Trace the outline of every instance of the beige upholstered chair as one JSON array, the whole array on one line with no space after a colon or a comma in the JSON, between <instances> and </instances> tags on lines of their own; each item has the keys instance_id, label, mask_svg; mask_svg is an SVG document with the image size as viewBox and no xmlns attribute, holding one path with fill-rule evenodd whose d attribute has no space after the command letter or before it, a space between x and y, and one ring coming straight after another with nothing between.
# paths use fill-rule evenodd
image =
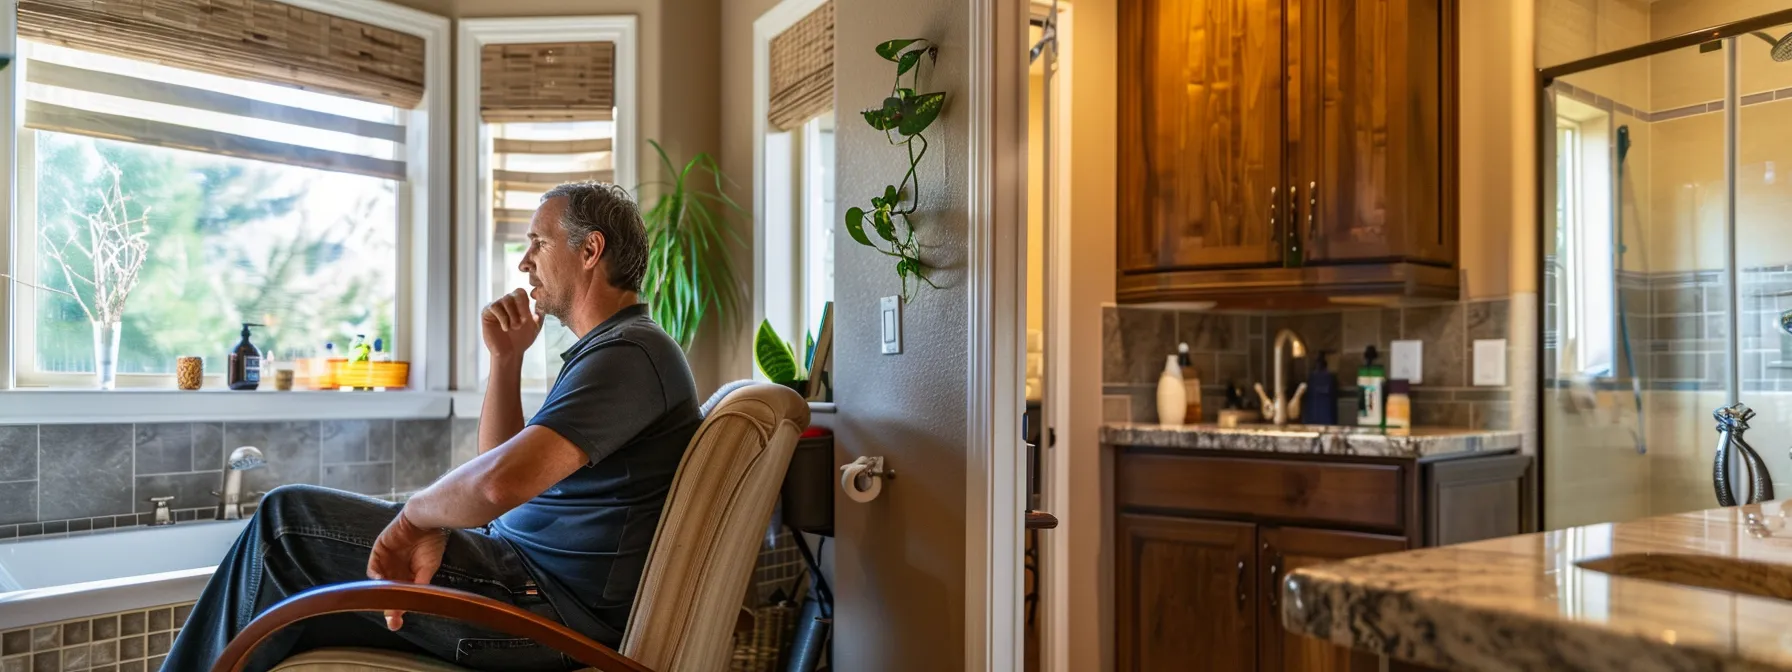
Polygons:
<instances>
[{"instance_id":1,"label":"beige upholstered chair","mask_svg":"<svg viewBox=\"0 0 1792 672\"><path fill-rule=\"evenodd\" d=\"M535 615L483 597L435 586L371 581L323 587L293 597L259 616L231 643L212 671L238 672L248 653L267 635L297 620L330 613L395 609L460 619L517 636L533 638L601 672L706 672L726 669L741 599L796 442L810 420L806 403L787 387L741 381L719 391L682 460L670 490L619 653ZM431 659L371 650L325 649L297 655L276 668L277 672L464 672L461 668Z\"/></svg>"}]
</instances>

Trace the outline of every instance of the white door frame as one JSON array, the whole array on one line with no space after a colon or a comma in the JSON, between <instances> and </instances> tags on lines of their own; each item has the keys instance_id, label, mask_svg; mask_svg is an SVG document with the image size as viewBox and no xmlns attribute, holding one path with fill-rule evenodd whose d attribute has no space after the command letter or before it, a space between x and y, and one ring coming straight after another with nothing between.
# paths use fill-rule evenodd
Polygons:
<instances>
[{"instance_id":1,"label":"white door frame","mask_svg":"<svg viewBox=\"0 0 1792 672\"><path fill-rule=\"evenodd\" d=\"M968 302L967 346L966 557L965 670L1011 671L1020 669L1023 661L1023 577L1025 465L1020 423L1024 408L1027 110L1029 0L973 0L970 15L969 123L970 173L967 264Z\"/></svg>"}]
</instances>

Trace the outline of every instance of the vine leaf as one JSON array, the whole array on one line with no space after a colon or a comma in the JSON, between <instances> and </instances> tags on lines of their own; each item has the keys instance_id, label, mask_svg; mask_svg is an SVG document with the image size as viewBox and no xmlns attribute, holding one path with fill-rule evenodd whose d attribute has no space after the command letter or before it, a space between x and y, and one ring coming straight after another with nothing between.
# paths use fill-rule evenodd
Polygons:
<instances>
[{"instance_id":1,"label":"vine leaf","mask_svg":"<svg viewBox=\"0 0 1792 672\"><path fill-rule=\"evenodd\" d=\"M898 64L897 75L900 76L907 73L917 65L923 55L928 52L924 50L913 50L901 54L898 60Z\"/></svg>"},{"instance_id":2,"label":"vine leaf","mask_svg":"<svg viewBox=\"0 0 1792 672\"><path fill-rule=\"evenodd\" d=\"M938 116L943 108L946 93L941 92L919 95L906 101L899 112L897 120L897 131L904 136L914 136L925 130Z\"/></svg>"},{"instance_id":3,"label":"vine leaf","mask_svg":"<svg viewBox=\"0 0 1792 672\"><path fill-rule=\"evenodd\" d=\"M875 129L881 131L887 131L897 129L903 118L903 101L895 96L884 99L882 107L865 110L861 113L868 123Z\"/></svg>"},{"instance_id":4,"label":"vine leaf","mask_svg":"<svg viewBox=\"0 0 1792 672\"><path fill-rule=\"evenodd\" d=\"M857 207L852 207L847 211L845 224L849 234L855 241L864 246L874 246L864 230L863 222L865 214L864 209Z\"/></svg>"},{"instance_id":5,"label":"vine leaf","mask_svg":"<svg viewBox=\"0 0 1792 672\"><path fill-rule=\"evenodd\" d=\"M903 49L922 40L916 39L894 39L882 43L876 46L876 51L878 55L886 60L894 62L898 61L898 55L902 53Z\"/></svg>"},{"instance_id":6,"label":"vine leaf","mask_svg":"<svg viewBox=\"0 0 1792 672\"><path fill-rule=\"evenodd\" d=\"M884 195L881 200L883 205L887 207L894 208L900 201L899 194L895 186L891 185L887 185Z\"/></svg>"},{"instance_id":7,"label":"vine leaf","mask_svg":"<svg viewBox=\"0 0 1792 672\"><path fill-rule=\"evenodd\" d=\"M890 210L886 208L880 208L873 213L873 225L880 237L889 242L894 243L898 242L895 236L895 227L890 215Z\"/></svg>"}]
</instances>

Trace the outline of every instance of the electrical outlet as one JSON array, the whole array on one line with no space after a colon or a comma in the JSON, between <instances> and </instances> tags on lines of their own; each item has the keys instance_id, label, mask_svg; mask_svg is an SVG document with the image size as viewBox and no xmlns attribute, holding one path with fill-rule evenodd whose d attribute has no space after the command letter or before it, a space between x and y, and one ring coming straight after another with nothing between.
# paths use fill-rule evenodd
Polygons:
<instances>
[{"instance_id":1,"label":"electrical outlet","mask_svg":"<svg viewBox=\"0 0 1792 672\"><path fill-rule=\"evenodd\" d=\"M902 353L901 324L901 300L899 296L887 296L880 299L881 347L881 353L886 355Z\"/></svg>"},{"instance_id":2,"label":"electrical outlet","mask_svg":"<svg viewBox=\"0 0 1792 672\"><path fill-rule=\"evenodd\" d=\"M1422 359L1423 341L1415 340L1397 340L1390 343L1388 378L1405 380L1415 385L1422 383Z\"/></svg>"},{"instance_id":3,"label":"electrical outlet","mask_svg":"<svg viewBox=\"0 0 1792 672\"><path fill-rule=\"evenodd\" d=\"M1507 386L1507 368L1506 349L1507 341L1503 339L1478 339L1473 342L1473 386Z\"/></svg>"}]
</instances>

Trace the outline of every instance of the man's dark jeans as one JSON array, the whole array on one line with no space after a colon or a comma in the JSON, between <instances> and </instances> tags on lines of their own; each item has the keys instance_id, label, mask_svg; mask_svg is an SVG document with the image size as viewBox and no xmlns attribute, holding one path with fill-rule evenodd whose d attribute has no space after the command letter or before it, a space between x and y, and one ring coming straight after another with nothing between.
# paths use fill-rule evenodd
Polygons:
<instances>
[{"instance_id":1,"label":"man's dark jeans","mask_svg":"<svg viewBox=\"0 0 1792 672\"><path fill-rule=\"evenodd\" d=\"M170 651L163 668L167 672L208 672L231 638L257 615L286 598L318 586L366 579L366 569L372 544L402 506L345 492L312 486L286 485L267 493L247 527L214 573ZM557 652L535 643L456 621L408 613L399 632L388 631L380 612L320 616L289 627L263 642L246 668L250 672L266 671L297 652L319 647L359 646L425 653L473 669L563 671L580 667ZM441 566L431 582L503 601L562 623L563 619L536 586L523 561L509 543L478 530L452 531Z\"/></svg>"}]
</instances>

